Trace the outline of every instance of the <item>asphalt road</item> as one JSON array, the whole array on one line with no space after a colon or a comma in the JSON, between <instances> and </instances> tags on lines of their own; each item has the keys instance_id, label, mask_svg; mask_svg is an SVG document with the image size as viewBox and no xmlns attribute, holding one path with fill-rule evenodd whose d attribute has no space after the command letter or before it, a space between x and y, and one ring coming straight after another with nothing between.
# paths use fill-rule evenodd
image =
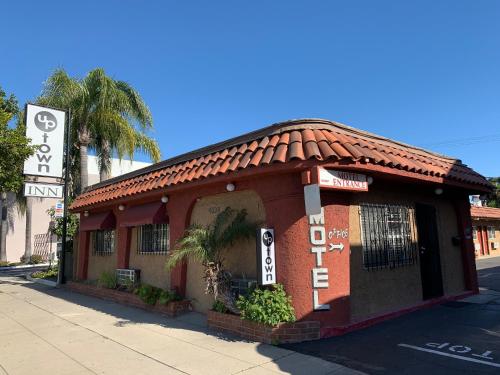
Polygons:
<instances>
[{"instance_id":1,"label":"asphalt road","mask_svg":"<svg viewBox=\"0 0 500 375\"><path fill-rule=\"evenodd\" d=\"M489 289L480 301L474 297L468 300L482 303L461 302L452 302L412 313L372 327L337 337L317 341L283 346L289 349L311 355L371 374L500 374L500 257L478 260L478 274L480 286Z\"/></svg>"}]
</instances>

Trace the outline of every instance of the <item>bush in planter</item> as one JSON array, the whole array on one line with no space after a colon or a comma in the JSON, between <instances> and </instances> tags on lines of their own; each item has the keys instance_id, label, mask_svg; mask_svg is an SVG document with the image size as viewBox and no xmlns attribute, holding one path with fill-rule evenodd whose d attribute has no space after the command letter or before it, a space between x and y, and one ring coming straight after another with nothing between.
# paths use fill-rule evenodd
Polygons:
<instances>
[{"instance_id":1,"label":"bush in planter","mask_svg":"<svg viewBox=\"0 0 500 375\"><path fill-rule=\"evenodd\" d=\"M134 290L134 293L139 296L140 299L144 302L150 305L155 305L158 300L160 297L162 290L162 289L153 286L148 284L142 284Z\"/></svg>"},{"instance_id":2,"label":"bush in planter","mask_svg":"<svg viewBox=\"0 0 500 375\"><path fill-rule=\"evenodd\" d=\"M291 301L291 297L287 295L281 284L276 284L270 289L263 289L257 288L252 291L246 296L240 296L237 302L237 306L240 310L242 319L249 320L269 325L274 326L280 323L289 322L293 322L296 320L294 310Z\"/></svg>"},{"instance_id":3,"label":"bush in planter","mask_svg":"<svg viewBox=\"0 0 500 375\"><path fill-rule=\"evenodd\" d=\"M97 283L98 287L102 287L110 289L116 289L117 287L117 280L116 276L114 272L102 272L100 277Z\"/></svg>"},{"instance_id":4,"label":"bush in planter","mask_svg":"<svg viewBox=\"0 0 500 375\"><path fill-rule=\"evenodd\" d=\"M30 264L40 264L44 262L43 257L40 255L35 255L37 254L30 256Z\"/></svg>"},{"instance_id":5,"label":"bush in planter","mask_svg":"<svg viewBox=\"0 0 500 375\"><path fill-rule=\"evenodd\" d=\"M228 313L229 311L224 304L220 301L216 301L213 303L212 310L221 313Z\"/></svg>"},{"instance_id":6,"label":"bush in planter","mask_svg":"<svg viewBox=\"0 0 500 375\"><path fill-rule=\"evenodd\" d=\"M50 268L45 271L40 271L34 272L31 276L31 277L41 279L48 279L57 280L58 273L58 269L54 267L52 268Z\"/></svg>"},{"instance_id":7,"label":"bush in planter","mask_svg":"<svg viewBox=\"0 0 500 375\"><path fill-rule=\"evenodd\" d=\"M166 290L161 290L159 295L158 302L160 304L166 305L170 302L183 300L182 299L177 293Z\"/></svg>"}]
</instances>

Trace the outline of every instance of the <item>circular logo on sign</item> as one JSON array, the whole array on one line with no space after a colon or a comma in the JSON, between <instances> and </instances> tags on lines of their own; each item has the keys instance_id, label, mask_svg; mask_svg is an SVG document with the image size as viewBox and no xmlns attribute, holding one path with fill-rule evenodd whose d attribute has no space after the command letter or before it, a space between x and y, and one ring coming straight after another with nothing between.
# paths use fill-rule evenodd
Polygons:
<instances>
[{"instance_id":1,"label":"circular logo on sign","mask_svg":"<svg viewBox=\"0 0 500 375\"><path fill-rule=\"evenodd\" d=\"M273 236L271 232L269 231L265 231L262 236L262 241L265 246L269 247L273 242Z\"/></svg>"},{"instance_id":2,"label":"circular logo on sign","mask_svg":"<svg viewBox=\"0 0 500 375\"><path fill-rule=\"evenodd\" d=\"M36 114L35 113L34 122L38 129L44 132L50 132L57 128L57 122L56 118L52 113L45 111L41 111Z\"/></svg>"}]
</instances>

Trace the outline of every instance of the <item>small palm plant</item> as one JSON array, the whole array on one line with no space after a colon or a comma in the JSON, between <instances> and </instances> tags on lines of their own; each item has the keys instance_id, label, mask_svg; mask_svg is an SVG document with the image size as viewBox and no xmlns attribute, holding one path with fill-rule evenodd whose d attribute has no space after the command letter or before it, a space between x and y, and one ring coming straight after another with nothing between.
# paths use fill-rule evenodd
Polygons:
<instances>
[{"instance_id":1,"label":"small palm plant","mask_svg":"<svg viewBox=\"0 0 500 375\"><path fill-rule=\"evenodd\" d=\"M188 228L181 239L177 242L176 247L166 261L166 268L171 269L181 262L190 258L201 262L205 269L204 278L206 285L205 293L214 296L214 300L223 304L228 310L239 315L239 310L236 306L236 302L230 291L231 273L224 268L223 250L227 249L238 240L251 238L255 235L258 223L247 220L247 213L246 209L236 210L227 207L224 211L218 214L213 223L207 226L193 225Z\"/></svg>"}]
</instances>

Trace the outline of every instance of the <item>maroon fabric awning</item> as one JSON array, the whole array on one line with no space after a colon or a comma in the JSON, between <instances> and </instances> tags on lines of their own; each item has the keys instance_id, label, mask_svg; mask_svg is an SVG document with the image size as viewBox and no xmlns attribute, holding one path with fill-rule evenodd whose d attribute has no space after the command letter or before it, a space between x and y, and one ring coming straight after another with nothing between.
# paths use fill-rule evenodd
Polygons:
<instances>
[{"instance_id":1,"label":"maroon fabric awning","mask_svg":"<svg viewBox=\"0 0 500 375\"><path fill-rule=\"evenodd\" d=\"M115 217L112 211L107 211L101 213L91 214L87 217L81 214L80 223L80 231L106 230L114 229L116 225Z\"/></svg>"},{"instance_id":2,"label":"maroon fabric awning","mask_svg":"<svg viewBox=\"0 0 500 375\"><path fill-rule=\"evenodd\" d=\"M131 207L126 209L124 213L123 217L120 221L120 227L127 227L138 226L148 224L154 224L167 223L166 209L166 205L160 202L154 202L145 204Z\"/></svg>"}]
</instances>

